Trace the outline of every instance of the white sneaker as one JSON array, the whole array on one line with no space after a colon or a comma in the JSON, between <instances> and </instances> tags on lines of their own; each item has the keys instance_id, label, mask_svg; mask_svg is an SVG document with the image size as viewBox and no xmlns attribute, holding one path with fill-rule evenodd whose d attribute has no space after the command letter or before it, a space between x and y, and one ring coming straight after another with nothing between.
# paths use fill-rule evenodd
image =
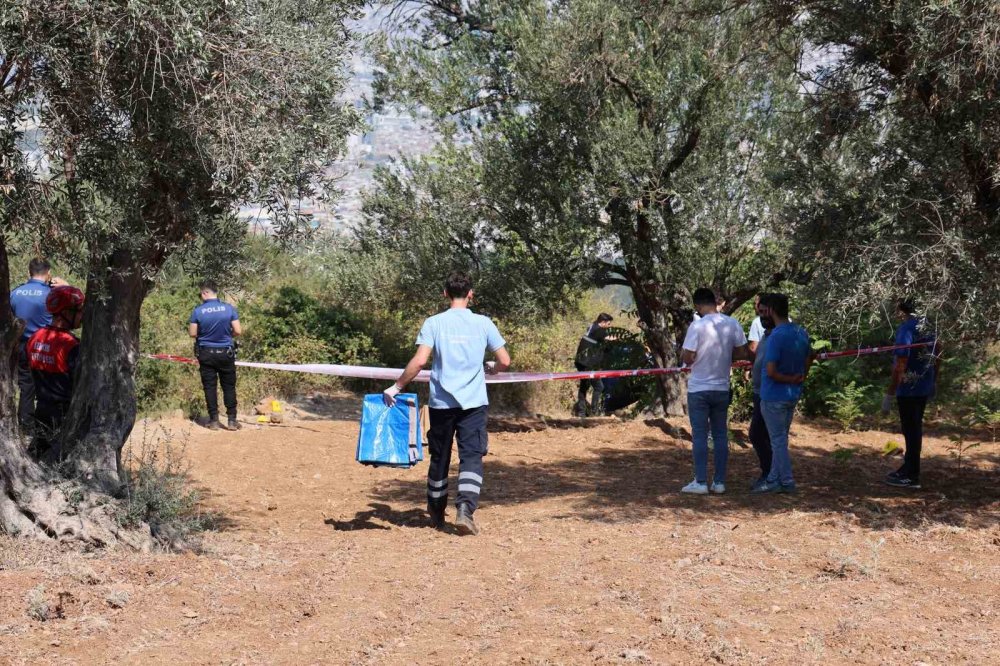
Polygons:
<instances>
[{"instance_id":1,"label":"white sneaker","mask_svg":"<svg viewBox=\"0 0 1000 666\"><path fill-rule=\"evenodd\" d=\"M721 494L725 493L725 486L723 483L713 482L710 488L710 492L717 494Z\"/></svg>"},{"instance_id":2,"label":"white sneaker","mask_svg":"<svg viewBox=\"0 0 1000 666\"><path fill-rule=\"evenodd\" d=\"M681 489L681 493L704 495L708 494L709 490L707 484L698 482L694 480Z\"/></svg>"}]
</instances>

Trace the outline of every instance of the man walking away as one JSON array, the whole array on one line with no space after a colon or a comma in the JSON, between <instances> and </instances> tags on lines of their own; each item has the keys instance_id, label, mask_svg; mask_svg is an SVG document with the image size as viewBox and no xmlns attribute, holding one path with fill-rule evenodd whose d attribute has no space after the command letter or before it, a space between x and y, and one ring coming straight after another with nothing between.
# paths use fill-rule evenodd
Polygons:
<instances>
[{"instance_id":1,"label":"man walking away","mask_svg":"<svg viewBox=\"0 0 1000 666\"><path fill-rule=\"evenodd\" d=\"M695 479L680 490L684 493L707 494L710 489L708 485L708 438L710 429L714 446L714 474L711 492L724 493L728 456L728 410L730 402L730 372L733 361L749 359L746 337L740 324L733 318L718 312L715 295L709 288L698 288L693 295L694 306L699 317L689 326L682 348L682 361L692 367L688 384L688 410L692 432Z\"/></svg>"},{"instance_id":2,"label":"man walking away","mask_svg":"<svg viewBox=\"0 0 1000 666\"><path fill-rule=\"evenodd\" d=\"M59 286L50 290L46 298L46 307L51 317L51 322L34 332L27 344L29 363L38 401L33 414L35 429L31 450L34 456L48 463L58 462L61 457L59 432L71 402L79 352L79 340L71 331L81 326L83 316L84 294L77 288L69 286Z\"/></svg>"},{"instance_id":3,"label":"man walking away","mask_svg":"<svg viewBox=\"0 0 1000 666\"><path fill-rule=\"evenodd\" d=\"M575 366L578 371L587 372L601 369L604 356L604 342L615 339L607 337L607 331L613 320L613 316L602 312L590 326L578 345L575 358ZM600 415L603 411L602 399L604 390L603 382L600 378L580 380L578 397L574 410L574 416L587 416L587 395L589 387L593 389L590 411L591 415Z\"/></svg>"},{"instance_id":4,"label":"man walking away","mask_svg":"<svg viewBox=\"0 0 1000 666\"><path fill-rule=\"evenodd\" d=\"M775 327L768 337L764 356L765 370L761 386L761 410L771 442L772 462L770 471L766 479L750 491L755 493L778 492L790 493L796 490L789 451L789 433L796 405L802 393L802 387L813 359L809 338L804 328L789 321L789 298L783 294L773 294L768 297L764 310L773 321Z\"/></svg>"},{"instance_id":5,"label":"man walking away","mask_svg":"<svg viewBox=\"0 0 1000 666\"><path fill-rule=\"evenodd\" d=\"M10 291L10 303L14 317L23 320L25 324L18 350L18 385L19 391L18 420L23 432L29 432L33 425L33 414L35 410L35 388L30 367L27 350L27 340L38 330L48 325L53 319L46 307L46 299L52 287L66 286L65 281L51 276L51 268L49 262L41 258L34 258L29 263L29 281Z\"/></svg>"},{"instance_id":6,"label":"man walking away","mask_svg":"<svg viewBox=\"0 0 1000 666\"><path fill-rule=\"evenodd\" d=\"M905 446L904 463L898 470L887 475L886 482L891 486L920 489L920 461L922 445L923 418L927 402L934 395L941 362L941 346L927 326L926 321L916 316L916 306L912 299L902 299L897 305L897 315L902 321L896 332L895 345L909 345L927 343L925 347L899 349L894 352L895 359L889 387L883 401L882 412L889 413L892 399L896 399Z\"/></svg>"},{"instance_id":7,"label":"man walking away","mask_svg":"<svg viewBox=\"0 0 1000 666\"><path fill-rule=\"evenodd\" d=\"M218 384L222 388L224 404L227 412L229 430L238 430L242 427L237 418L235 347L234 337L240 336L242 332L237 309L229 303L222 302L218 297L218 287L214 281L206 280L200 284L201 305L194 308L189 323L189 335L196 340L195 348L209 416L208 429L220 430L218 398Z\"/></svg>"},{"instance_id":8,"label":"man walking away","mask_svg":"<svg viewBox=\"0 0 1000 666\"><path fill-rule=\"evenodd\" d=\"M430 460L428 472L428 512L435 527L443 527L448 499L448 478L453 440L457 437L460 462L457 493L455 526L464 534L478 535L478 528L473 518L484 482L482 458L488 451L487 422L488 402L485 375L504 371L510 366L510 358L498 329L489 318L472 312L468 307L474 296L472 280L463 273L452 273L445 282L444 294L451 304L448 310L425 320L416 339L417 350L394 385L384 391L383 400L389 407L394 404L395 398L417 375L433 354L429 404L430 426L428 437ZM483 363L487 350L495 355L495 362Z\"/></svg>"},{"instance_id":9,"label":"man walking away","mask_svg":"<svg viewBox=\"0 0 1000 666\"><path fill-rule=\"evenodd\" d=\"M748 436L759 460L761 475L752 485L752 488L765 481L770 472L772 461L771 443L761 410L761 399L760 394L763 378L766 373L764 359L769 336L774 327L774 322L765 309L768 304L769 294L761 294L755 300L755 310L758 315L754 322L759 324L762 332L757 341L756 348L751 338L749 345L754 358L751 374L751 378L753 409L749 429ZM751 336L754 330L752 326Z\"/></svg>"}]
</instances>

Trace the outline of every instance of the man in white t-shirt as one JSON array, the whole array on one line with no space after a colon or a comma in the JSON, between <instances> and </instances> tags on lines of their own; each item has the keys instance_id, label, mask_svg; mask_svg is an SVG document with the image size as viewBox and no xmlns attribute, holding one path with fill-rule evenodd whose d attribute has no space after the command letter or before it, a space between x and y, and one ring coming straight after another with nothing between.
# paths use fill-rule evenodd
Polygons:
<instances>
[{"instance_id":1,"label":"man in white t-shirt","mask_svg":"<svg viewBox=\"0 0 1000 666\"><path fill-rule=\"evenodd\" d=\"M756 353L758 345L765 335L765 329L762 323L760 316L756 316L752 322L747 336L749 349L752 353ZM754 300L754 312L758 311L761 297L759 293Z\"/></svg>"},{"instance_id":2,"label":"man in white t-shirt","mask_svg":"<svg viewBox=\"0 0 1000 666\"><path fill-rule=\"evenodd\" d=\"M733 317L719 313L715 296L711 289L699 288L693 294L694 307L700 317L689 326L682 348L682 361L691 367L688 385L688 410L692 432L695 479L680 491L694 494L725 493L726 470L728 459L728 411L730 400L730 369L734 360L750 359L746 338L740 324ZM708 439L710 430L714 444L714 468L713 483L708 486Z\"/></svg>"}]
</instances>

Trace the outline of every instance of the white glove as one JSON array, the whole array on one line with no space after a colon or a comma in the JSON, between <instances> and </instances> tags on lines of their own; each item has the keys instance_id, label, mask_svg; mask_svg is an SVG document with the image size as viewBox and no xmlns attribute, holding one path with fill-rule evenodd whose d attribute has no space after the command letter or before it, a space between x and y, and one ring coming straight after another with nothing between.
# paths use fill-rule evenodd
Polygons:
<instances>
[{"instance_id":1,"label":"white glove","mask_svg":"<svg viewBox=\"0 0 1000 666\"><path fill-rule=\"evenodd\" d=\"M896 399L894 395L885 394L883 398L881 408L882 414L888 414L891 410L893 401Z\"/></svg>"},{"instance_id":2,"label":"white glove","mask_svg":"<svg viewBox=\"0 0 1000 666\"><path fill-rule=\"evenodd\" d=\"M395 397L403 390L395 384L383 391L383 403L388 407L393 407L395 403Z\"/></svg>"},{"instance_id":3,"label":"white glove","mask_svg":"<svg viewBox=\"0 0 1000 666\"><path fill-rule=\"evenodd\" d=\"M488 361L484 363L484 370L486 375L492 375L497 374L496 365L496 361Z\"/></svg>"}]
</instances>

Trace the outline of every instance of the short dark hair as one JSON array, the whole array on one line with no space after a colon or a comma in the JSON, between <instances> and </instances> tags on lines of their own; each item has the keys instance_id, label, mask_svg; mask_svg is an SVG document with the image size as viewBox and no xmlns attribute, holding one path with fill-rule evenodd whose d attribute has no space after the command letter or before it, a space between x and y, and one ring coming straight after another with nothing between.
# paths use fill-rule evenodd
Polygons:
<instances>
[{"instance_id":1,"label":"short dark hair","mask_svg":"<svg viewBox=\"0 0 1000 666\"><path fill-rule=\"evenodd\" d=\"M613 321L613 317L610 314L602 312L597 317L596 322L600 323Z\"/></svg>"},{"instance_id":2,"label":"short dark hair","mask_svg":"<svg viewBox=\"0 0 1000 666\"><path fill-rule=\"evenodd\" d=\"M912 315L916 313L917 309L917 304L914 298L907 297L905 298L900 298L897 303L897 308L905 314Z\"/></svg>"},{"instance_id":3,"label":"short dark hair","mask_svg":"<svg viewBox=\"0 0 1000 666\"><path fill-rule=\"evenodd\" d=\"M41 275L51 270L51 265L47 260L39 257L30 259L28 268L30 276L36 276Z\"/></svg>"},{"instance_id":4,"label":"short dark hair","mask_svg":"<svg viewBox=\"0 0 1000 666\"><path fill-rule=\"evenodd\" d=\"M473 287L472 279L466 274L461 272L453 272L447 278L445 282L445 291L450 299L462 299L467 298Z\"/></svg>"},{"instance_id":5,"label":"short dark hair","mask_svg":"<svg viewBox=\"0 0 1000 666\"><path fill-rule=\"evenodd\" d=\"M207 279L201 281L199 285L200 291L208 291L214 293L218 293L219 289L217 283L213 280Z\"/></svg>"},{"instance_id":6,"label":"short dark hair","mask_svg":"<svg viewBox=\"0 0 1000 666\"><path fill-rule=\"evenodd\" d=\"M774 313L783 318L788 318L789 314L789 299L786 294L778 293L767 294L766 307L773 309Z\"/></svg>"},{"instance_id":7,"label":"short dark hair","mask_svg":"<svg viewBox=\"0 0 1000 666\"><path fill-rule=\"evenodd\" d=\"M716 305L717 303L715 294L711 289L704 287L695 290L693 297L693 303L696 305Z\"/></svg>"}]
</instances>

